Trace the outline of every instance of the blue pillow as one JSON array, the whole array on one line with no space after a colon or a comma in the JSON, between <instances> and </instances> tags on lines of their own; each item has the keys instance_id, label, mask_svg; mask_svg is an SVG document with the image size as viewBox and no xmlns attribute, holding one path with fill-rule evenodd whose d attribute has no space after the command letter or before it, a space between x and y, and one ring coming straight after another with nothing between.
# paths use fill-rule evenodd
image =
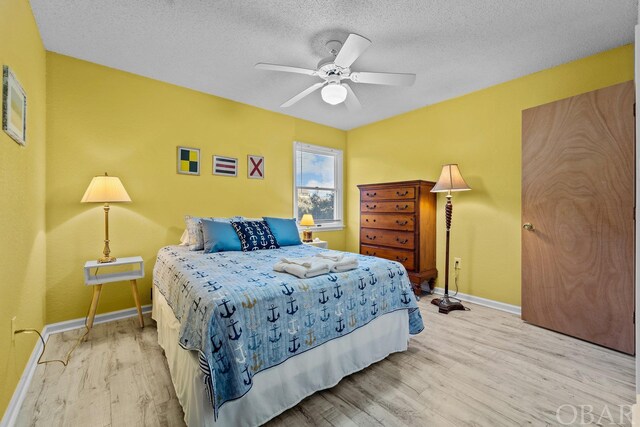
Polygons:
<instances>
[{"instance_id":1,"label":"blue pillow","mask_svg":"<svg viewBox=\"0 0 640 427\"><path fill-rule=\"evenodd\" d=\"M203 218L201 221L202 227L204 246L204 251L214 253L214 252L229 251L241 251L242 249L241 243L239 238L230 222L221 222Z\"/></svg>"},{"instance_id":2,"label":"blue pillow","mask_svg":"<svg viewBox=\"0 0 640 427\"><path fill-rule=\"evenodd\" d=\"M269 227L280 246L289 246L302 244L296 224L295 219L290 219L267 217L263 218Z\"/></svg>"},{"instance_id":3,"label":"blue pillow","mask_svg":"<svg viewBox=\"0 0 640 427\"><path fill-rule=\"evenodd\" d=\"M276 249L280 247L279 245L265 221L254 221L238 222L232 221L231 223L240 241L241 245L242 251L250 251L266 249Z\"/></svg>"}]
</instances>

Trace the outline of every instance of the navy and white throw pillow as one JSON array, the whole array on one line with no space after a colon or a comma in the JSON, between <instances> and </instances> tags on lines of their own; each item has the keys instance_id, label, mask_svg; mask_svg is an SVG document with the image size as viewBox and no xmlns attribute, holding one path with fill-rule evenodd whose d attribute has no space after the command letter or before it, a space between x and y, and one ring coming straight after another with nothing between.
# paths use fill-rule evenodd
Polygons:
<instances>
[{"instance_id":1,"label":"navy and white throw pillow","mask_svg":"<svg viewBox=\"0 0 640 427\"><path fill-rule=\"evenodd\" d=\"M280 247L277 242L269 227L265 221L252 221L238 222L232 221L231 224L239 237L241 245L243 251L249 251L269 249L277 249Z\"/></svg>"}]
</instances>

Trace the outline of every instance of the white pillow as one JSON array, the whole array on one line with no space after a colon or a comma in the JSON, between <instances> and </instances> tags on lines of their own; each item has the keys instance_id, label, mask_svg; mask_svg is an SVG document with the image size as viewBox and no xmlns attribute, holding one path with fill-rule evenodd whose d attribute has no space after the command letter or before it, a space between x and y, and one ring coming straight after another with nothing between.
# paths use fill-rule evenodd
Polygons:
<instances>
[{"instance_id":1,"label":"white pillow","mask_svg":"<svg viewBox=\"0 0 640 427\"><path fill-rule=\"evenodd\" d=\"M185 221L189 238L189 244L188 246L190 251L201 250L204 248L204 244L202 231L201 226L201 217L194 217L187 215L185 217Z\"/></svg>"},{"instance_id":2,"label":"white pillow","mask_svg":"<svg viewBox=\"0 0 640 427\"><path fill-rule=\"evenodd\" d=\"M189 244L189 236L188 231L189 230L185 229L180 239L180 246L188 246Z\"/></svg>"}]
</instances>

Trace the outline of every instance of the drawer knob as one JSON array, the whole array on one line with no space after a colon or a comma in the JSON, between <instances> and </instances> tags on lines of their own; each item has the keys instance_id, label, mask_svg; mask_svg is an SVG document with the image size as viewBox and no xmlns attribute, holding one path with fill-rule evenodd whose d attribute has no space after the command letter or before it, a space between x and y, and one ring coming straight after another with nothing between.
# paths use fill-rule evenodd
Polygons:
<instances>
[{"instance_id":1,"label":"drawer knob","mask_svg":"<svg viewBox=\"0 0 640 427\"><path fill-rule=\"evenodd\" d=\"M371 209L372 210L376 208L378 206L374 204L375 205L369 205L367 204L365 205L367 209Z\"/></svg>"},{"instance_id":2,"label":"drawer knob","mask_svg":"<svg viewBox=\"0 0 640 427\"><path fill-rule=\"evenodd\" d=\"M409 192L407 191L403 191L405 192L401 193L398 191L396 191L396 195L400 197L402 197L408 195Z\"/></svg>"},{"instance_id":3,"label":"drawer knob","mask_svg":"<svg viewBox=\"0 0 640 427\"><path fill-rule=\"evenodd\" d=\"M405 210L409 208L409 206L408 205L404 205L404 207L400 206L401 205L396 205L396 210Z\"/></svg>"},{"instance_id":4,"label":"drawer knob","mask_svg":"<svg viewBox=\"0 0 640 427\"><path fill-rule=\"evenodd\" d=\"M365 222L369 222L369 219L367 218L366 217ZM373 219L372 222L376 222L376 219Z\"/></svg>"},{"instance_id":5,"label":"drawer knob","mask_svg":"<svg viewBox=\"0 0 640 427\"><path fill-rule=\"evenodd\" d=\"M372 253L368 251L366 251L366 255L373 256L377 255L376 254L375 252Z\"/></svg>"},{"instance_id":6,"label":"drawer knob","mask_svg":"<svg viewBox=\"0 0 640 427\"><path fill-rule=\"evenodd\" d=\"M401 262L405 262L409 259L406 257L404 257L402 258L398 256L396 258L397 261Z\"/></svg>"},{"instance_id":7,"label":"drawer knob","mask_svg":"<svg viewBox=\"0 0 640 427\"><path fill-rule=\"evenodd\" d=\"M408 223L408 221L404 221L396 220L395 223L401 226L407 225Z\"/></svg>"},{"instance_id":8,"label":"drawer knob","mask_svg":"<svg viewBox=\"0 0 640 427\"><path fill-rule=\"evenodd\" d=\"M366 238L370 240L375 240L377 236L373 236L373 237L368 235L367 233Z\"/></svg>"},{"instance_id":9,"label":"drawer knob","mask_svg":"<svg viewBox=\"0 0 640 427\"><path fill-rule=\"evenodd\" d=\"M396 241L399 243L404 245L404 244L408 243L408 239L400 240L400 238L396 238Z\"/></svg>"},{"instance_id":10,"label":"drawer knob","mask_svg":"<svg viewBox=\"0 0 640 427\"><path fill-rule=\"evenodd\" d=\"M371 193L367 192L366 195L370 197L374 197L378 194L375 192Z\"/></svg>"}]
</instances>

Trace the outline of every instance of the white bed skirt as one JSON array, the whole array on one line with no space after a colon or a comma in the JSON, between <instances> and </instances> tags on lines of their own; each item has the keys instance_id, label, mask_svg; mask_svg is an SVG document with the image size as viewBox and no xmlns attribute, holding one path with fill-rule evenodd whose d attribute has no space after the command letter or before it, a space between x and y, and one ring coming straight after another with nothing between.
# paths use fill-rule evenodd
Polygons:
<instances>
[{"instance_id":1,"label":"white bed skirt","mask_svg":"<svg viewBox=\"0 0 640 427\"><path fill-rule=\"evenodd\" d=\"M197 352L184 350L178 345L179 323L162 294L154 286L152 318L157 321L158 341L165 352L176 393L185 414L185 422L190 426L251 426L260 425L295 405L316 391L332 387L345 377L383 359L392 353L407 350L409 336L408 315L407 309L390 313L345 336L328 342L323 345L287 360L283 363L254 375L252 388L244 397L226 403L220 408L218 421L214 421L213 409L206 395L202 372L199 367Z\"/></svg>"}]
</instances>

